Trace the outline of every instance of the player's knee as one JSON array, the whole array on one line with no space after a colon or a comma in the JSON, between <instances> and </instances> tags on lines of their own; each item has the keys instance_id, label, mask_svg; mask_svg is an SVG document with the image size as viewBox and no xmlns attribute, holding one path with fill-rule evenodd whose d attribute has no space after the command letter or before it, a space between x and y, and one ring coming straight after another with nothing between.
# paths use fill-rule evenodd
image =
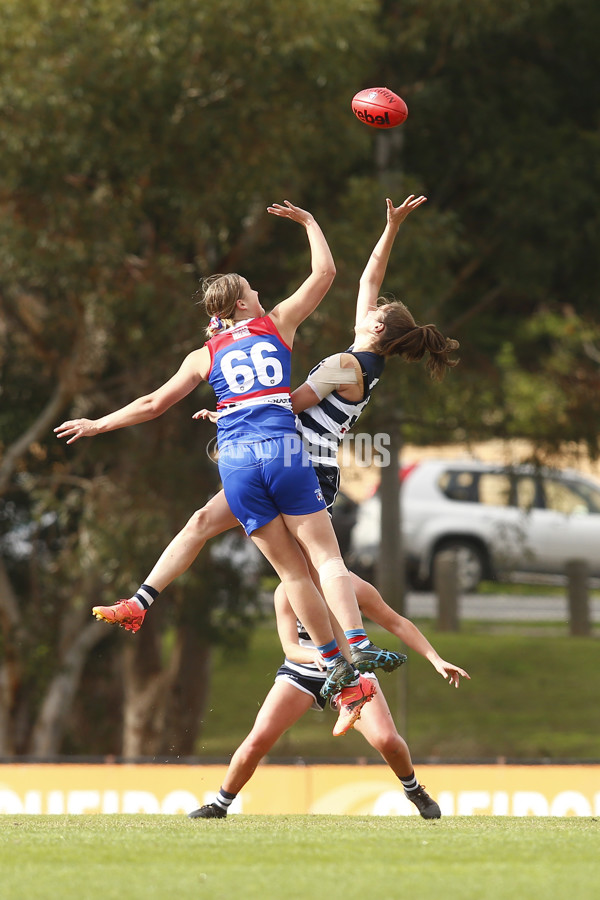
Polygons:
<instances>
[{"instance_id":1,"label":"player's knee","mask_svg":"<svg viewBox=\"0 0 600 900\"><path fill-rule=\"evenodd\" d=\"M348 576L349 574L347 569L341 557L333 557L329 559L318 568L318 573L321 583L328 580L335 578Z\"/></svg>"},{"instance_id":2,"label":"player's knee","mask_svg":"<svg viewBox=\"0 0 600 900\"><path fill-rule=\"evenodd\" d=\"M270 735L264 732L259 732L250 734L244 742L242 749L247 762L254 762L261 759L271 748L274 742Z\"/></svg>"},{"instance_id":3,"label":"player's knee","mask_svg":"<svg viewBox=\"0 0 600 900\"><path fill-rule=\"evenodd\" d=\"M394 730L385 730L374 735L371 741L372 745L385 759L396 754L403 752L407 747L402 737Z\"/></svg>"},{"instance_id":4,"label":"player's knee","mask_svg":"<svg viewBox=\"0 0 600 900\"><path fill-rule=\"evenodd\" d=\"M185 530L190 538L198 542L205 541L211 536L212 526L210 513L205 507L195 511L186 524Z\"/></svg>"}]
</instances>

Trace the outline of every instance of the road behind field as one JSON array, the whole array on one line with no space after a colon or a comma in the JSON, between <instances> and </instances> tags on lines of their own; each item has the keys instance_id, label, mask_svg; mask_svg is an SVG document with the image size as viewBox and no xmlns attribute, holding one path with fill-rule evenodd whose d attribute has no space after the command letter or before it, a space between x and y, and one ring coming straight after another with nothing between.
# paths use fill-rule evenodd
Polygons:
<instances>
[{"instance_id":1,"label":"road behind field","mask_svg":"<svg viewBox=\"0 0 600 900\"><path fill-rule=\"evenodd\" d=\"M513 621L552 622L568 622L568 601L566 596L521 596L512 594L502 595L469 594L459 597L459 618L500 622ZM410 618L437 618L437 597L431 593L409 592L406 597L406 615ZM600 598L590 598L590 619L592 623L600 623Z\"/></svg>"}]
</instances>

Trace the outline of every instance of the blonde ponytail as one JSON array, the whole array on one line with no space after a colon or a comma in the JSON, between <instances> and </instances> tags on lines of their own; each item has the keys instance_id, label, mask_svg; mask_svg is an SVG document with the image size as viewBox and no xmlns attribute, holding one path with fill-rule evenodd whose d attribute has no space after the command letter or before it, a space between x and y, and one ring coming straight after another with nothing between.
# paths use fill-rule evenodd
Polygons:
<instances>
[{"instance_id":1,"label":"blonde ponytail","mask_svg":"<svg viewBox=\"0 0 600 900\"><path fill-rule=\"evenodd\" d=\"M199 303L203 305L210 320L205 332L208 338L233 325L236 305L243 293L242 279L236 272L227 274L215 274L204 279L199 290L200 296Z\"/></svg>"}]
</instances>

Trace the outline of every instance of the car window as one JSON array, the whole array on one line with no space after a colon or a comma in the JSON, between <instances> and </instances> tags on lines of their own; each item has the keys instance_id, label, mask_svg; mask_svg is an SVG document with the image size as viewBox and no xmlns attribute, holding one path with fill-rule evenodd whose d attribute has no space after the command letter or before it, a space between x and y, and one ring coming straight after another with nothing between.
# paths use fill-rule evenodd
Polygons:
<instances>
[{"instance_id":1,"label":"car window","mask_svg":"<svg viewBox=\"0 0 600 900\"><path fill-rule=\"evenodd\" d=\"M516 481L515 492L516 490L516 504L520 509L529 510L536 505L537 489L536 480L531 476L519 476Z\"/></svg>"},{"instance_id":2,"label":"car window","mask_svg":"<svg viewBox=\"0 0 600 900\"><path fill-rule=\"evenodd\" d=\"M577 482L572 484L572 488L584 499L588 507L588 511L593 514L600 514L600 490L590 483L582 482Z\"/></svg>"},{"instance_id":3,"label":"car window","mask_svg":"<svg viewBox=\"0 0 600 900\"><path fill-rule=\"evenodd\" d=\"M578 514L598 513L600 509L600 495L590 486L571 483L547 477L544 482L545 508L568 515Z\"/></svg>"},{"instance_id":4,"label":"car window","mask_svg":"<svg viewBox=\"0 0 600 900\"><path fill-rule=\"evenodd\" d=\"M510 505L511 499L511 484L509 475L499 473L481 473L479 480L478 490L479 498L479 502L485 505L500 506L506 506Z\"/></svg>"},{"instance_id":5,"label":"car window","mask_svg":"<svg viewBox=\"0 0 600 900\"><path fill-rule=\"evenodd\" d=\"M447 471L442 474L439 480L439 486L442 492L451 500L462 502L477 502L476 477L475 473L458 469L457 471Z\"/></svg>"}]
</instances>

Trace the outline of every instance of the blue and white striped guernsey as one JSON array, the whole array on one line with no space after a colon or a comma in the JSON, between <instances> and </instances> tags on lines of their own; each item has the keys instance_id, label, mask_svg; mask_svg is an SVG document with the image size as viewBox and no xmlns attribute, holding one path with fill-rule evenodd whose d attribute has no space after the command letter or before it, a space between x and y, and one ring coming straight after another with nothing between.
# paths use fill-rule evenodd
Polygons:
<instances>
[{"instance_id":1,"label":"blue and white striped guernsey","mask_svg":"<svg viewBox=\"0 0 600 900\"><path fill-rule=\"evenodd\" d=\"M367 351L355 351L351 348L345 352L350 353L358 360L363 374L364 394L360 401L352 402L345 399L335 390L314 406L307 409L295 417L298 432L302 438L316 472L328 506L332 505L339 483L339 467L337 456L340 443L344 436L355 424L369 400L372 390L378 382L385 366L384 356ZM320 365L322 361L310 371L312 375Z\"/></svg>"}]
</instances>

